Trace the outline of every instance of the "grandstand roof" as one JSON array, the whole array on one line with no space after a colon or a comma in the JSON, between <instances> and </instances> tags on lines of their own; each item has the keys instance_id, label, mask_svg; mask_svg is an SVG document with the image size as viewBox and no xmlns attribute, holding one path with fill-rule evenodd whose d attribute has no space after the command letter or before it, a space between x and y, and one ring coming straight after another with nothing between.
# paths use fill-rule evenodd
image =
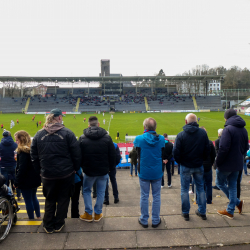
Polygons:
<instances>
[{"instance_id":1,"label":"grandstand roof","mask_svg":"<svg viewBox=\"0 0 250 250\"><path fill-rule=\"evenodd\" d=\"M132 81L139 82L144 80L145 81L152 81L152 82L160 80L177 81L198 80L221 80L226 76L224 75L203 75L199 76L112 76L88 77L54 77L37 77L15 76L0 76L0 82L12 81L27 82L31 81L32 82L57 82L55 81L62 82L94 82L103 82L124 81Z\"/></svg>"}]
</instances>

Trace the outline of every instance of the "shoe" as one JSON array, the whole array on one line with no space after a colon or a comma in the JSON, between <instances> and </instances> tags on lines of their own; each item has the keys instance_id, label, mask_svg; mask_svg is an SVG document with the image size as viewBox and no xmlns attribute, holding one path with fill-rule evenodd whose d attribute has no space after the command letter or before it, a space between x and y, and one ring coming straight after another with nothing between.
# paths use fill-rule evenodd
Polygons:
<instances>
[{"instance_id":1,"label":"shoe","mask_svg":"<svg viewBox=\"0 0 250 250\"><path fill-rule=\"evenodd\" d=\"M108 200L104 200L103 204L108 205L109 205L109 201Z\"/></svg>"},{"instance_id":2,"label":"shoe","mask_svg":"<svg viewBox=\"0 0 250 250\"><path fill-rule=\"evenodd\" d=\"M20 201L22 200L22 197L17 197L17 200Z\"/></svg>"},{"instance_id":3,"label":"shoe","mask_svg":"<svg viewBox=\"0 0 250 250\"><path fill-rule=\"evenodd\" d=\"M92 215L91 215L86 212L82 215L80 215L79 219L80 219L87 222L92 222L93 220L93 219Z\"/></svg>"},{"instance_id":4,"label":"shoe","mask_svg":"<svg viewBox=\"0 0 250 250\"><path fill-rule=\"evenodd\" d=\"M231 214L226 211L226 209L224 210L218 210L217 213L222 216L226 217L230 219L233 219L234 217L235 216Z\"/></svg>"},{"instance_id":5,"label":"shoe","mask_svg":"<svg viewBox=\"0 0 250 250\"><path fill-rule=\"evenodd\" d=\"M182 213L182 217L183 217L185 221L189 221L189 214L186 214Z\"/></svg>"},{"instance_id":6,"label":"shoe","mask_svg":"<svg viewBox=\"0 0 250 250\"><path fill-rule=\"evenodd\" d=\"M153 229L154 228L157 228L161 223L161 217L160 220L158 224L152 224Z\"/></svg>"},{"instance_id":7,"label":"shoe","mask_svg":"<svg viewBox=\"0 0 250 250\"><path fill-rule=\"evenodd\" d=\"M201 217L203 221L204 220L207 220L206 214L201 214L197 209L195 212L197 216Z\"/></svg>"},{"instance_id":8,"label":"shoe","mask_svg":"<svg viewBox=\"0 0 250 250\"><path fill-rule=\"evenodd\" d=\"M244 202L244 200L241 200L239 205L237 207L239 211L239 214L242 214L243 210Z\"/></svg>"},{"instance_id":9,"label":"shoe","mask_svg":"<svg viewBox=\"0 0 250 250\"><path fill-rule=\"evenodd\" d=\"M136 177L139 175L135 174L135 178Z\"/></svg>"},{"instance_id":10,"label":"shoe","mask_svg":"<svg viewBox=\"0 0 250 250\"><path fill-rule=\"evenodd\" d=\"M50 234L54 233L54 230L52 229L47 229L44 227L43 226L44 231L48 234Z\"/></svg>"},{"instance_id":11,"label":"shoe","mask_svg":"<svg viewBox=\"0 0 250 250\"><path fill-rule=\"evenodd\" d=\"M100 221L103 217L103 216L102 212L101 214L95 214L94 217L94 221L96 222Z\"/></svg>"},{"instance_id":12,"label":"shoe","mask_svg":"<svg viewBox=\"0 0 250 250\"><path fill-rule=\"evenodd\" d=\"M130 177L133 177L133 175L130 175Z\"/></svg>"},{"instance_id":13,"label":"shoe","mask_svg":"<svg viewBox=\"0 0 250 250\"><path fill-rule=\"evenodd\" d=\"M114 202L115 204L119 202L119 198L114 199Z\"/></svg>"},{"instance_id":14,"label":"shoe","mask_svg":"<svg viewBox=\"0 0 250 250\"><path fill-rule=\"evenodd\" d=\"M171 183L169 186L168 184L168 188L171 188L172 187Z\"/></svg>"},{"instance_id":15,"label":"shoe","mask_svg":"<svg viewBox=\"0 0 250 250\"><path fill-rule=\"evenodd\" d=\"M213 189L220 190L217 186L212 186Z\"/></svg>"},{"instance_id":16,"label":"shoe","mask_svg":"<svg viewBox=\"0 0 250 250\"><path fill-rule=\"evenodd\" d=\"M93 194L93 198L96 198L98 196L95 194Z\"/></svg>"},{"instance_id":17,"label":"shoe","mask_svg":"<svg viewBox=\"0 0 250 250\"><path fill-rule=\"evenodd\" d=\"M140 219L139 217L138 221L140 225L144 228L148 228L148 224L145 225L141 223Z\"/></svg>"},{"instance_id":18,"label":"shoe","mask_svg":"<svg viewBox=\"0 0 250 250\"><path fill-rule=\"evenodd\" d=\"M65 225L64 223L59 229L54 229L54 232L60 232L63 228Z\"/></svg>"}]
</instances>

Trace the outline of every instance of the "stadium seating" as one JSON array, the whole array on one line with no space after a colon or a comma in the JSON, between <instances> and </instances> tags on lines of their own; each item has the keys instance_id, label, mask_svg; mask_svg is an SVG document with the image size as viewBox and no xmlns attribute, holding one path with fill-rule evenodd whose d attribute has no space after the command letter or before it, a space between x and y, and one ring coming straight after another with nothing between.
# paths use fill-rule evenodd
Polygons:
<instances>
[{"instance_id":1,"label":"stadium seating","mask_svg":"<svg viewBox=\"0 0 250 250\"><path fill-rule=\"evenodd\" d=\"M202 96L200 97L196 97L196 101L199 108L199 109L203 110L204 109L210 109L212 111L218 111L218 108L221 112L223 110L222 107L221 101L221 97L219 96L208 96L204 97Z\"/></svg>"}]
</instances>

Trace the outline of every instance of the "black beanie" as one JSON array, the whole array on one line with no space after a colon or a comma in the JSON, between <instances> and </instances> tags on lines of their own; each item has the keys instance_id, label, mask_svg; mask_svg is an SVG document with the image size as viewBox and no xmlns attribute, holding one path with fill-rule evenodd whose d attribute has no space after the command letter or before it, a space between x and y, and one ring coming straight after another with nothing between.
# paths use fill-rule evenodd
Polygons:
<instances>
[{"instance_id":1,"label":"black beanie","mask_svg":"<svg viewBox=\"0 0 250 250\"><path fill-rule=\"evenodd\" d=\"M225 119L229 119L231 117L235 115L237 115L237 114L236 110L232 109L229 109L225 111L224 116Z\"/></svg>"}]
</instances>

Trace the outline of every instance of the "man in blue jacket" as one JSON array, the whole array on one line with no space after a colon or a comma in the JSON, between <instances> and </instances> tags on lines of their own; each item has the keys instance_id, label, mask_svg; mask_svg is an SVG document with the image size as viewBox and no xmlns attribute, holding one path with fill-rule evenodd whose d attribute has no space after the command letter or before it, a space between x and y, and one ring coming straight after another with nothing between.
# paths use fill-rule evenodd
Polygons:
<instances>
[{"instance_id":1,"label":"man in blue jacket","mask_svg":"<svg viewBox=\"0 0 250 250\"><path fill-rule=\"evenodd\" d=\"M189 214L190 208L189 193L190 180L192 174L196 185L197 190L197 194L198 210L196 210L196 214L204 220L206 220L206 199L204 189L204 184L203 177L204 173L203 160L206 159L210 152L209 142L206 131L199 128L197 121L197 116L191 113L186 116L185 121L186 125L183 127L183 131L178 134L176 138L173 151L176 162L180 164L181 191L182 211L182 215L187 222L189 219Z\"/></svg>"},{"instance_id":2,"label":"man in blue jacket","mask_svg":"<svg viewBox=\"0 0 250 250\"><path fill-rule=\"evenodd\" d=\"M149 216L148 207L148 200L149 196L150 184L151 184L153 200L152 209L152 227L155 228L161 223L160 214L161 196L161 182L163 173L162 164L163 161L162 156L163 150L165 146L164 137L157 134L155 130L157 125L156 121L152 118L148 118L143 121L144 130L144 134L136 137L134 143L138 153L138 169L141 195L140 199L141 215L139 219L139 223L145 228L149 227L148 226L148 220Z\"/></svg>"},{"instance_id":3,"label":"man in blue jacket","mask_svg":"<svg viewBox=\"0 0 250 250\"><path fill-rule=\"evenodd\" d=\"M14 180L15 178L15 174L16 162L14 156L14 151L16 150L17 146L17 145L13 140L9 131L4 131L3 133L3 137L0 144L0 155L1 159L0 164L0 173L4 176L6 180L5 184L8 186L9 186L9 180L12 179Z\"/></svg>"},{"instance_id":4,"label":"man in blue jacket","mask_svg":"<svg viewBox=\"0 0 250 250\"><path fill-rule=\"evenodd\" d=\"M235 205L238 209L240 214L242 214L243 207L244 201L237 198L237 180L239 173L243 168L243 159L249 147L248 142L248 134L246 129L244 128L246 125L245 121L238 115L234 109L229 109L223 114L226 122L220 141L219 149L216 160L217 169L216 172L216 185L225 193L229 200L229 203L226 210L218 210L217 213L228 218L233 219L234 215Z\"/></svg>"}]
</instances>

